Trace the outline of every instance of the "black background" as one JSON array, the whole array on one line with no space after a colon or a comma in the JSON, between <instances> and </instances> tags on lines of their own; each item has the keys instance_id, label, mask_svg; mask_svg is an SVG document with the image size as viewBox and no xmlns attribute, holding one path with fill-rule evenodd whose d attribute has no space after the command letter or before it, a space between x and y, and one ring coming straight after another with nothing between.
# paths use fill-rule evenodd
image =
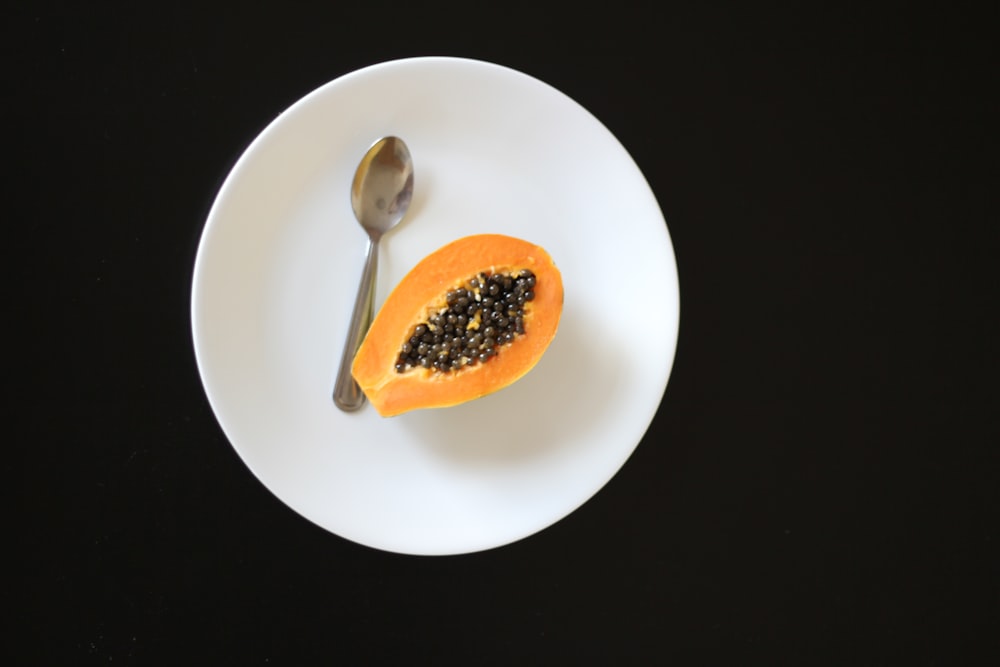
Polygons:
<instances>
[{"instance_id":1,"label":"black background","mask_svg":"<svg viewBox=\"0 0 1000 667\"><path fill-rule=\"evenodd\" d=\"M961 8L779 7L584 6L311 4L213 4L29 3L4 18L6 191L7 316L7 487L13 489L13 566L1 652L14 664L788 664L875 665L994 664L1000 653L1000 470L997 379L996 16ZM673 375L650 431L620 473L582 508L554 526L515 544L478 554L433 558L389 554L347 542L297 516L257 482L225 439L207 403L194 361L189 318L191 274L200 232L217 189L246 145L289 104L338 75L384 60L417 55L462 55L509 65L551 84L583 104L617 136L644 172L663 210L675 246L681 286L681 329Z\"/></svg>"}]
</instances>

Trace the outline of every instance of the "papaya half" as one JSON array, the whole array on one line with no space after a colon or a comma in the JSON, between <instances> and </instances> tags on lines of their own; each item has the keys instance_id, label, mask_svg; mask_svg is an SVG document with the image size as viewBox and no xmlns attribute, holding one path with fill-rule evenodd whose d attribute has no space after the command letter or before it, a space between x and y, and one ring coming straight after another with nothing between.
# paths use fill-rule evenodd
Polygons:
<instances>
[{"instance_id":1,"label":"papaya half","mask_svg":"<svg viewBox=\"0 0 1000 667\"><path fill-rule=\"evenodd\" d=\"M422 259L391 292L377 314L353 361L352 375L378 414L388 417L416 409L449 407L484 396L517 382L536 365L557 333L563 302L563 283L558 269L545 249L523 240L499 234L479 234L455 240Z\"/></svg>"}]
</instances>

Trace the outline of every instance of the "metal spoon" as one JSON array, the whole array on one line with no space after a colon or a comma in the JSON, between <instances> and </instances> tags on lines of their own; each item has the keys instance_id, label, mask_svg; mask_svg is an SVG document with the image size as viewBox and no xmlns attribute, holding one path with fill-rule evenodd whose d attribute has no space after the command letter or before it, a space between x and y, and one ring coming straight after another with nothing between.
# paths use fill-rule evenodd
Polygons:
<instances>
[{"instance_id":1,"label":"metal spoon","mask_svg":"<svg viewBox=\"0 0 1000 667\"><path fill-rule=\"evenodd\" d=\"M413 165L407 145L399 137L389 136L377 141L367 152L358 166L351 188L351 202L355 215L368 237L365 263L333 392L333 401L343 411L355 411L365 403L365 396L351 375L353 359L373 319L379 240L402 220L411 201L413 186Z\"/></svg>"}]
</instances>

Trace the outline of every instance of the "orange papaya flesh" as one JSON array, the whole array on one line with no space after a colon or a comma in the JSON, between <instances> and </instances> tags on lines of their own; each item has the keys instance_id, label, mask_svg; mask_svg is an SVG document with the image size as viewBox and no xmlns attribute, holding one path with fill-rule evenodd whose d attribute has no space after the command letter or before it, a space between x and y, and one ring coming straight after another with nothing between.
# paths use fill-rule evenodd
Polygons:
<instances>
[{"instance_id":1,"label":"orange papaya flesh","mask_svg":"<svg viewBox=\"0 0 1000 667\"><path fill-rule=\"evenodd\" d=\"M475 399L511 385L531 370L541 358L557 332L563 304L562 276L548 253L539 246L517 238L496 234L479 234L455 240L422 259L392 291L380 309L354 359L351 372L371 404L383 416L393 416L417 409L450 407Z\"/></svg>"}]
</instances>

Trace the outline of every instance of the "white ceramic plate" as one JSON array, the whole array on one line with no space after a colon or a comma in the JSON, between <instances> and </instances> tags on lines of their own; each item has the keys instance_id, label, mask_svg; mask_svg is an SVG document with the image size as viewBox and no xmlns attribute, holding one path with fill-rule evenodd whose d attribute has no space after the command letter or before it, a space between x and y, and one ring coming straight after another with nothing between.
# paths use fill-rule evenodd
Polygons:
<instances>
[{"instance_id":1,"label":"white ceramic plate","mask_svg":"<svg viewBox=\"0 0 1000 667\"><path fill-rule=\"evenodd\" d=\"M192 317L195 353L208 399L228 439L251 471L283 502L311 521L346 539L387 551L427 555L472 552L511 543L553 524L587 501L619 470L642 438L662 399L673 360L679 321L679 299L675 260L665 221L644 176L614 136L584 108L554 88L520 72L480 61L434 57L398 60L360 69L322 86L286 110L255 139L229 174L210 212L198 250L193 280ZM391 133L404 138L415 162L415 195L405 222L382 240L376 305L419 259L458 236L497 231L545 246L564 275L565 303L559 332L540 363L519 382L493 395L454 408L418 411L384 420L368 404L358 413L343 413L332 404L331 391L362 266L365 238L350 209L349 188L357 162L375 139Z\"/></svg>"}]
</instances>

